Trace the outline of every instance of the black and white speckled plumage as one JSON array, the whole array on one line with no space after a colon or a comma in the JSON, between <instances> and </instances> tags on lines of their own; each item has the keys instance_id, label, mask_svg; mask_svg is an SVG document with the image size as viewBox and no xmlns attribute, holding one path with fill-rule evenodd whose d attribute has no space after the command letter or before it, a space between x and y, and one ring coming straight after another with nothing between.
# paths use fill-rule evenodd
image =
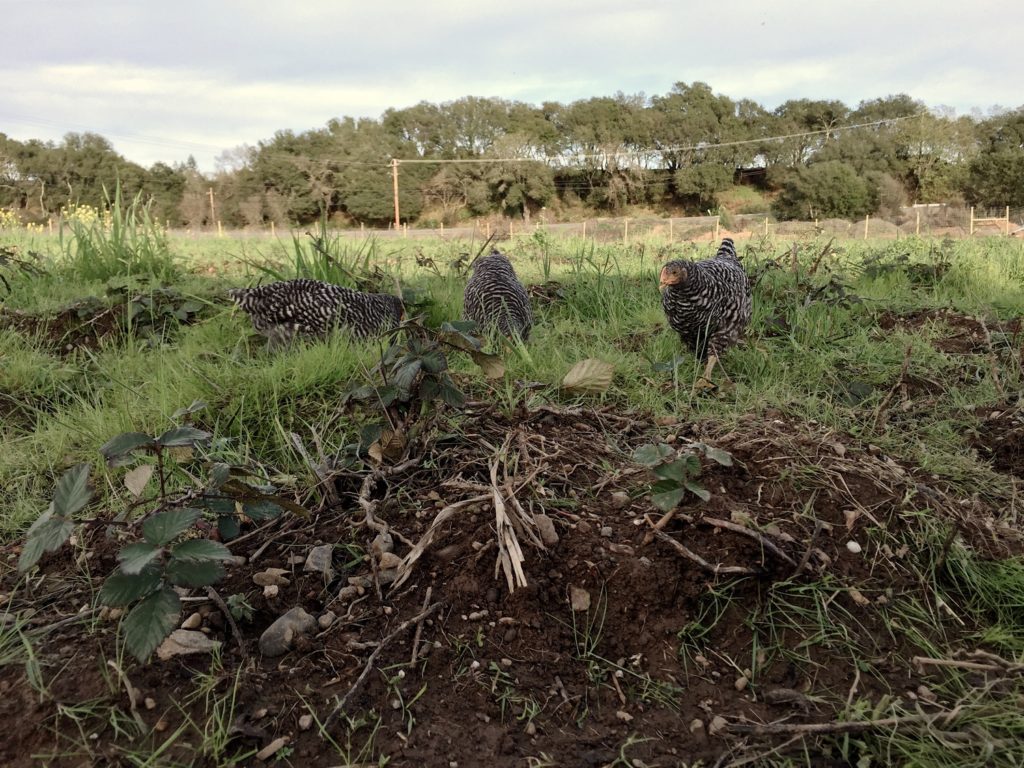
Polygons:
<instances>
[{"instance_id":1,"label":"black and white speckled plumage","mask_svg":"<svg viewBox=\"0 0 1024 768\"><path fill-rule=\"evenodd\" d=\"M490 254L476 260L464 293L464 314L483 328L488 329L493 327L506 336L516 336L527 342L533 323L533 317L528 293L518 278L508 257L495 250Z\"/></svg>"},{"instance_id":2,"label":"black and white speckled plumage","mask_svg":"<svg viewBox=\"0 0 1024 768\"><path fill-rule=\"evenodd\" d=\"M403 313L403 305L398 297L385 294L370 294L320 281L303 278L272 283L252 288L231 289L228 293L236 304L251 317L256 330L268 338L272 344L288 342L297 334L324 336L336 327L348 328L355 337L363 338L390 330L400 324Z\"/></svg>"},{"instance_id":3,"label":"black and white speckled plumage","mask_svg":"<svg viewBox=\"0 0 1024 768\"><path fill-rule=\"evenodd\" d=\"M752 309L751 284L739 260L732 239L724 238L714 258L696 262L674 260L664 266L661 273L661 283L663 287L662 303L669 324L702 360L707 358L709 352L716 356L740 340L750 320Z\"/></svg>"}]
</instances>

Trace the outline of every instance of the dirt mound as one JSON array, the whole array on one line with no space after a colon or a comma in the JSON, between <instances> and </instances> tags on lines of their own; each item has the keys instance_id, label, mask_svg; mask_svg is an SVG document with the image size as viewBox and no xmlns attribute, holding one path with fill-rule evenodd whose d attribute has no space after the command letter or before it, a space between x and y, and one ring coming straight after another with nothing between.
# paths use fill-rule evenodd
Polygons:
<instances>
[{"instance_id":1,"label":"dirt mound","mask_svg":"<svg viewBox=\"0 0 1024 768\"><path fill-rule=\"evenodd\" d=\"M88 580L41 579L17 594L17 608L32 608L31 625L46 627L51 656L40 661L47 673L73 667L77 674L55 676L47 699L33 693L19 664L0 667L0 716L24 723L56 717L56 730L22 728L0 751L4 765L34 765L28 756L66 750L80 732L95 764L116 763L124 742L109 717L57 715L59 702L105 699L116 704L121 729L139 717L156 745L168 738L167 755L211 765L285 737L290 758L302 765L373 764L384 755L395 765L464 766L692 764L761 754L782 744L782 737L746 735L754 723L830 723L855 699L869 704L931 685L930 671L910 662L935 638L958 630L921 621L909 633L894 630L895 606L921 597L922 576L915 563L913 522L923 509L1011 552L1020 547L990 509L949 497L940 484L817 424L795 424L770 411L728 428L707 424L661 424L605 411L544 408L507 415L479 405L467 420L442 425L418 458L369 473L338 474L332 484L341 501L307 525L293 518L232 542L232 553L245 558L216 589L222 596L243 595L254 611L236 639L214 602L198 589L187 604L209 636L222 641L221 660L211 672L207 656L183 657L112 671L114 624L99 620L88 642L81 642L79 606L92 604ZM694 486L711 494L706 503L690 492L671 514L663 514L649 501L654 477L627 457L639 446L660 441L681 455L711 456L707 444L731 455L731 466L703 458ZM256 638L293 605L338 618L280 658L260 657ZM115 545L91 529L89 571L105 575L114 564ZM312 546L335 544L334 579L302 569ZM827 735L790 741L789 748L820 756L819 765L848 764L830 755ZM263 596L252 577L270 566L283 568L288 580L275 596ZM386 531L403 563L393 570L383 558L363 557ZM76 553L68 551L44 562L44 572L80 572ZM216 715L224 739L203 738ZM299 722L306 713L316 716L306 731ZM13 576L7 573L2 587L13 592Z\"/></svg>"},{"instance_id":2,"label":"dirt mound","mask_svg":"<svg viewBox=\"0 0 1024 768\"><path fill-rule=\"evenodd\" d=\"M977 415L980 421L976 437L972 443L982 456L991 461L994 469L1024 479L1024 410L1018 405L984 409L980 409Z\"/></svg>"},{"instance_id":3,"label":"dirt mound","mask_svg":"<svg viewBox=\"0 0 1024 768\"><path fill-rule=\"evenodd\" d=\"M886 311L878 319L878 326L884 330L915 330L927 326L934 326L943 330L943 336L933 341L934 346L943 352L959 354L977 354L990 352L993 344L998 342L1016 348L1024 344L1022 333L1022 318L1016 318L1010 321L986 323L976 318L967 316L948 309L928 309L902 314Z\"/></svg>"}]
</instances>

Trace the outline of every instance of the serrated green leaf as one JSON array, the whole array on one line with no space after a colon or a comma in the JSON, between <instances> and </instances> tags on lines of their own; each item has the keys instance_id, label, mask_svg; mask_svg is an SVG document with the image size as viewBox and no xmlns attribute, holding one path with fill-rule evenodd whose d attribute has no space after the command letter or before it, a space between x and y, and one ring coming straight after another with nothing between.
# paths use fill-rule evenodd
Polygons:
<instances>
[{"instance_id":1,"label":"serrated green leaf","mask_svg":"<svg viewBox=\"0 0 1024 768\"><path fill-rule=\"evenodd\" d=\"M706 502L710 500L711 496L710 492L698 484L688 480L685 484L685 488Z\"/></svg>"},{"instance_id":2,"label":"serrated green leaf","mask_svg":"<svg viewBox=\"0 0 1024 768\"><path fill-rule=\"evenodd\" d=\"M235 500L231 498L225 498L217 496L204 495L197 500L204 508L218 515L235 515Z\"/></svg>"},{"instance_id":3,"label":"serrated green leaf","mask_svg":"<svg viewBox=\"0 0 1024 768\"><path fill-rule=\"evenodd\" d=\"M661 510L666 512L675 508L685 495L686 489L681 487L677 487L661 492L652 494L652 503Z\"/></svg>"},{"instance_id":4,"label":"serrated green leaf","mask_svg":"<svg viewBox=\"0 0 1024 768\"><path fill-rule=\"evenodd\" d=\"M408 398L411 393L414 382L422 367L422 360L416 359L398 367L392 380L393 384L398 390L403 399Z\"/></svg>"},{"instance_id":5,"label":"serrated green leaf","mask_svg":"<svg viewBox=\"0 0 1024 768\"><path fill-rule=\"evenodd\" d=\"M83 463L66 470L58 481L54 492L53 503L54 514L58 516L69 517L81 509L88 503L91 493L88 488L88 481L91 464Z\"/></svg>"},{"instance_id":6,"label":"serrated green leaf","mask_svg":"<svg viewBox=\"0 0 1024 768\"><path fill-rule=\"evenodd\" d=\"M181 543L171 549L170 555L173 560L184 561L215 561L226 560L232 557L230 550L221 543L206 539L192 539Z\"/></svg>"},{"instance_id":7,"label":"serrated green leaf","mask_svg":"<svg viewBox=\"0 0 1024 768\"><path fill-rule=\"evenodd\" d=\"M343 400L350 400L365 401L375 397L377 393L377 388L372 385L363 385L352 389L345 393Z\"/></svg>"},{"instance_id":8,"label":"serrated green leaf","mask_svg":"<svg viewBox=\"0 0 1024 768\"><path fill-rule=\"evenodd\" d=\"M127 545L119 552L117 558L120 563L120 568L123 573L129 575L137 575L162 552L162 548L158 547L146 542L140 542Z\"/></svg>"},{"instance_id":9,"label":"serrated green leaf","mask_svg":"<svg viewBox=\"0 0 1024 768\"><path fill-rule=\"evenodd\" d=\"M200 400L194 400L189 406L178 409L171 416L172 420L177 420L186 415L189 415L204 409L207 407L207 402Z\"/></svg>"},{"instance_id":10,"label":"serrated green leaf","mask_svg":"<svg viewBox=\"0 0 1024 768\"><path fill-rule=\"evenodd\" d=\"M110 606L125 606L151 593L158 588L161 580L161 570L154 566L149 566L137 574L129 575L118 569L111 573L105 581L99 592L98 597L100 603Z\"/></svg>"},{"instance_id":11,"label":"serrated green leaf","mask_svg":"<svg viewBox=\"0 0 1024 768\"><path fill-rule=\"evenodd\" d=\"M142 526L143 537L151 544L158 546L165 546L190 527L199 519L201 512L196 509L186 508L184 509L173 509L155 515L144 522Z\"/></svg>"},{"instance_id":12,"label":"serrated green leaf","mask_svg":"<svg viewBox=\"0 0 1024 768\"><path fill-rule=\"evenodd\" d=\"M179 597L172 589L166 587L145 598L128 613L124 620L125 646L140 662L145 662L152 653L177 625L181 612L181 605Z\"/></svg>"},{"instance_id":13,"label":"serrated green leaf","mask_svg":"<svg viewBox=\"0 0 1024 768\"><path fill-rule=\"evenodd\" d=\"M99 449L101 454L109 461L122 457L134 451L144 447L150 447L154 445L154 440L151 436L138 432L131 432L119 435L109 440Z\"/></svg>"},{"instance_id":14,"label":"serrated green leaf","mask_svg":"<svg viewBox=\"0 0 1024 768\"><path fill-rule=\"evenodd\" d=\"M156 438L156 442L163 447L175 447L192 446L211 437L210 433L188 426L179 426L168 430Z\"/></svg>"},{"instance_id":15,"label":"serrated green leaf","mask_svg":"<svg viewBox=\"0 0 1024 768\"><path fill-rule=\"evenodd\" d=\"M688 460L693 457L684 457L679 459L656 466L652 468L652 472L658 477L673 480L680 484L695 474L699 474L699 463L695 471L694 465Z\"/></svg>"},{"instance_id":16,"label":"serrated green leaf","mask_svg":"<svg viewBox=\"0 0 1024 768\"><path fill-rule=\"evenodd\" d=\"M440 387L440 394L445 403L452 407L458 408L463 406L466 401L465 395L449 381L442 381Z\"/></svg>"},{"instance_id":17,"label":"serrated green leaf","mask_svg":"<svg viewBox=\"0 0 1024 768\"><path fill-rule=\"evenodd\" d=\"M419 388L419 395L422 401L430 403L437 398L440 392L440 385L436 379L432 377L428 377L423 380Z\"/></svg>"},{"instance_id":18,"label":"serrated green leaf","mask_svg":"<svg viewBox=\"0 0 1024 768\"><path fill-rule=\"evenodd\" d=\"M218 518L217 525L220 536L223 540L228 541L238 536L241 529L239 521L234 515L229 516L225 515Z\"/></svg>"},{"instance_id":19,"label":"serrated green leaf","mask_svg":"<svg viewBox=\"0 0 1024 768\"><path fill-rule=\"evenodd\" d=\"M675 451L667 445L659 443L660 444L650 444L641 446L635 450L632 457L635 462L644 466L653 467L659 465L675 455Z\"/></svg>"},{"instance_id":20,"label":"serrated green leaf","mask_svg":"<svg viewBox=\"0 0 1024 768\"><path fill-rule=\"evenodd\" d=\"M210 469L210 478L209 489L218 489L231 477L231 466L222 462L217 462L212 465Z\"/></svg>"},{"instance_id":21,"label":"serrated green leaf","mask_svg":"<svg viewBox=\"0 0 1024 768\"><path fill-rule=\"evenodd\" d=\"M711 446L704 446L704 452L705 456L723 466L733 466L733 459L730 453L721 449Z\"/></svg>"},{"instance_id":22,"label":"serrated green leaf","mask_svg":"<svg viewBox=\"0 0 1024 768\"><path fill-rule=\"evenodd\" d=\"M278 504L265 499L259 499L259 500L243 503L243 511L248 517L254 521L272 520L280 516L282 512L282 507Z\"/></svg>"},{"instance_id":23,"label":"serrated green leaf","mask_svg":"<svg viewBox=\"0 0 1024 768\"><path fill-rule=\"evenodd\" d=\"M422 360L422 368L429 373L439 373L447 369L448 365L445 355L439 350L434 350L423 355Z\"/></svg>"},{"instance_id":24,"label":"serrated green leaf","mask_svg":"<svg viewBox=\"0 0 1024 768\"><path fill-rule=\"evenodd\" d=\"M224 577L225 573L222 563L217 561L197 561L169 560L164 572L167 579L174 585L188 587L198 587L207 586L217 583Z\"/></svg>"},{"instance_id":25,"label":"serrated green leaf","mask_svg":"<svg viewBox=\"0 0 1024 768\"><path fill-rule=\"evenodd\" d=\"M74 523L62 517L53 515L52 508L41 516L31 528L22 549L18 564L18 572L24 572L36 564L45 552L58 550L70 537L74 529Z\"/></svg>"}]
</instances>

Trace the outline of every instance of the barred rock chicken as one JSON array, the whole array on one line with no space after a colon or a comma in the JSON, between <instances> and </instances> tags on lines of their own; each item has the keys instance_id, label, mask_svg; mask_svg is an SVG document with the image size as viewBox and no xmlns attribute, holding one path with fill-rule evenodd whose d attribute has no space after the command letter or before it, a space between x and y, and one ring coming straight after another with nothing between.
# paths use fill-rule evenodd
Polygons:
<instances>
[{"instance_id":1,"label":"barred rock chicken","mask_svg":"<svg viewBox=\"0 0 1024 768\"><path fill-rule=\"evenodd\" d=\"M528 293L520 282L508 257L494 249L491 254L478 258L473 266L473 272L466 285L464 295L464 315L485 329L496 328L505 336L518 336L523 342L527 341L533 324L533 317Z\"/></svg>"},{"instance_id":2,"label":"barred rock chicken","mask_svg":"<svg viewBox=\"0 0 1024 768\"><path fill-rule=\"evenodd\" d=\"M704 387L711 387L710 376L720 354L740 340L750 319L752 310L751 285L737 255L732 239L724 238L715 257L694 263L680 260L668 262L661 271L662 304L670 326L678 333L685 344L691 347L699 358L708 361L702 378Z\"/></svg>"},{"instance_id":3,"label":"barred rock chicken","mask_svg":"<svg viewBox=\"0 0 1024 768\"><path fill-rule=\"evenodd\" d=\"M258 287L230 289L228 293L235 303L251 317L256 330L268 338L268 345L272 348L290 342L296 334L324 336L337 327L347 327L356 337L363 338L390 330L400 323L405 310L399 297L383 294L370 294L316 280L302 278L272 283Z\"/></svg>"}]
</instances>

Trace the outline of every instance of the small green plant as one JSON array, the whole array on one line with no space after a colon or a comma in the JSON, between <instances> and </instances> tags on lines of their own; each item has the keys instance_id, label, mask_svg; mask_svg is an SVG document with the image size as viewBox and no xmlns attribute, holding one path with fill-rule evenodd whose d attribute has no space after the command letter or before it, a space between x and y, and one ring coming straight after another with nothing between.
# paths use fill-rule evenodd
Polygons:
<instances>
[{"instance_id":1,"label":"small green plant","mask_svg":"<svg viewBox=\"0 0 1024 768\"><path fill-rule=\"evenodd\" d=\"M254 609L249 603L245 595L241 593L237 593L229 595L225 600L232 617L237 621L242 621L249 622L253 620L254 614Z\"/></svg>"},{"instance_id":2,"label":"small green plant","mask_svg":"<svg viewBox=\"0 0 1024 768\"><path fill-rule=\"evenodd\" d=\"M710 500L711 493L698 482L702 468L700 458L701 454L723 466L732 466L732 458L730 454L717 448L700 443L691 444L688 451L680 456L675 449L663 443L642 445L633 452L633 460L649 469L659 479L652 485L652 502L660 509L667 511L675 508L689 492L706 501Z\"/></svg>"}]
</instances>

